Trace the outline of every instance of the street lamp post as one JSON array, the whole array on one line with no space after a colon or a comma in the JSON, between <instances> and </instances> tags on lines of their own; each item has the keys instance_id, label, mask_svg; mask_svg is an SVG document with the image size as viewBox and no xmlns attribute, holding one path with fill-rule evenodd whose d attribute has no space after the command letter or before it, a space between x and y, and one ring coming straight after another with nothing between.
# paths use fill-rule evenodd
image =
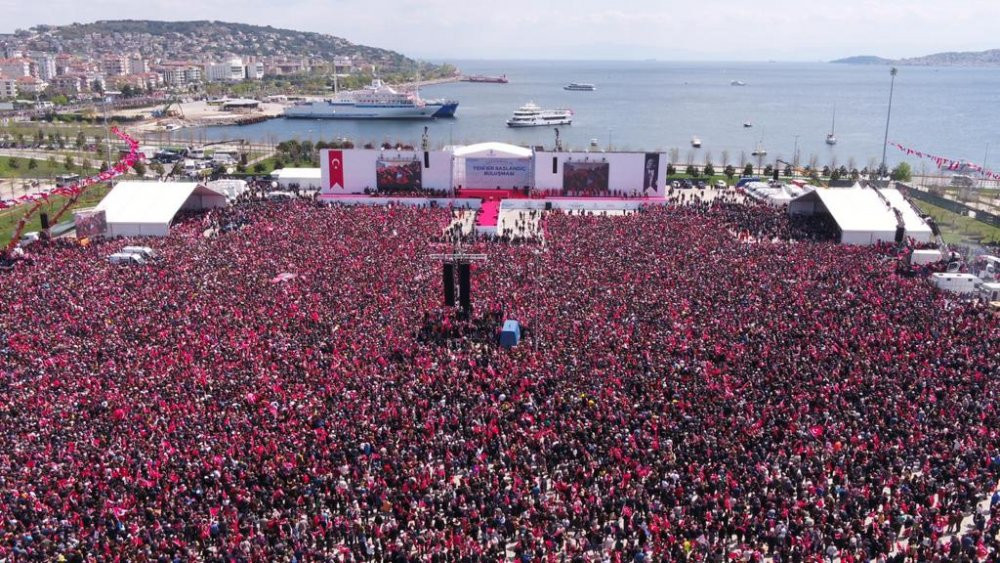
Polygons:
<instances>
[{"instance_id":1,"label":"street lamp post","mask_svg":"<svg viewBox=\"0 0 1000 563\"><path fill-rule=\"evenodd\" d=\"M891 113L894 85L894 79L898 72L897 67L892 67L890 71L891 79L889 99L883 147L882 159L879 174L880 178L883 173L887 171L886 162L886 156L887 142Z\"/></svg>"},{"instance_id":2,"label":"street lamp post","mask_svg":"<svg viewBox=\"0 0 1000 563\"><path fill-rule=\"evenodd\" d=\"M797 168L799 163L798 148L798 142L800 135L795 135L794 138L795 142L793 152L792 159L793 163L792 164L793 168Z\"/></svg>"}]
</instances>

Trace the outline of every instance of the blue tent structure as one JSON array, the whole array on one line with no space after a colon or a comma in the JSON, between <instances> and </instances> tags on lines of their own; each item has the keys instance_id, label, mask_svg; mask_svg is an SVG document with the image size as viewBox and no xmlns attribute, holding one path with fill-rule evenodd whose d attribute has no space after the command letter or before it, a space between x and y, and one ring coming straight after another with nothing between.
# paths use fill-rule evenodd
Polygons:
<instances>
[{"instance_id":1,"label":"blue tent structure","mask_svg":"<svg viewBox=\"0 0 1000 563\"><path fill-rule=\"evenodd\" d=\"M519 322L515 320L506 320L503 325L500 336L500 345L506 348L510 348L517 345L520 341L521 333Z\"/></svg>"}]
</instances>

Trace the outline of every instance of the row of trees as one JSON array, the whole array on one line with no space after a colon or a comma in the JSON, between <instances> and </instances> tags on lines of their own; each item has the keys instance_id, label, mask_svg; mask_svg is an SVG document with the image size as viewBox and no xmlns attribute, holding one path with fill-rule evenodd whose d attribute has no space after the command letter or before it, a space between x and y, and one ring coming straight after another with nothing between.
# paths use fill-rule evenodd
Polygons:
<instances>
[{"instance_id":1,"label":"row of trees","mask_svg":"<svg viewBox=\"0 0 1000 563\"><path fill-rule=\"evenodd\" d=\"M860 170L843 166L836 168L825 166L821 169L816 169L807 165L803 169L804 175L816 181L824 178L834 181L849 179L855 181L875 175L880 177L885 175L883 170L871 170L867 167ZM708 162L703 169L693 164L688 164L684 171L685 175L695 178L702 176L710 177L716 175L716 170L711 162ZM898 181L909 181L912 177L912 171L910 165L904 162L896 166L890 173L891 179ZM736 168L732 165L726 165L721 173L731 180L736 175ZM756 170L752 163L746 163L742 171L744 176L751 176L755 174ZM792 166L787 164L781 171L783 177L791 177L796 174ZM761 169L761 173L766 176L771 176L774 172L774 166L767 164ZM674 176L678 174L675 164L667 164L667 176Z\"/></svg>"}]
</instances>

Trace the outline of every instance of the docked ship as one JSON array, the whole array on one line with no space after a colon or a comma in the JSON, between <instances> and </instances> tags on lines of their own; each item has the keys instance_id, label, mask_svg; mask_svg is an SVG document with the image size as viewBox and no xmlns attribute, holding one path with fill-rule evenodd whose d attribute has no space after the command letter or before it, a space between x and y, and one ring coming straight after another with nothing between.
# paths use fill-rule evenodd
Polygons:
<instances>
[{"instance_id":1,"label":"docked ship","mask_svg":"<svg viewBox=\"0 0 1000 563\"><path fill-rule=\"evenodd\" d=\"M573 91L595 91L597 87L593 84L587 83L571 83L565 86L564 85L564 90Z\"/></svg>"},{"instance_id":2,"label":"docked ship","mask_svg":"<svg viewBox=\"0 0 1000 563\"><path fill-rule=\"evenodd\" d=\"M571 124L573 112L568 109L563 109L545 110L530 102L514 111L512 118L506 121L507 126L512 127L527 127L561 125L566 124Z\"/></svg>"},{"instance_id":3,"label":"docked ship","mask_svg":"<svg viewBox=\"0 0 1000 563\"><path fill-rule=\"evenodd\" d=\"M430 108L438 108L436 112L433 115L434 118L454 118L459 102L454 100L442 99L429 99L424 102Z\"/></svg>"},{"instance_id":4,"label":"docked ship","mask_svg":"<svg viewBox=\"0 0 1000 563\"><path fill-rule=\"evenodd\" d=\"M477 75L471 75L469 76L464 76L461 80L465 82L484 83L496 83L505 84L509 82L506 75L497 76Z\"/></svg>"},{"instance_id":5,"label":"docked ship","mask_svg":"<svg viewBox=\"0 0 1000 563\"><path fill-rule=\"evenodd\" d=\"M398 92L377 78L363 90L339 93L332 99L298 104L285 109L283 115L289 118L338 119L431 119L435 117L453 116L458 105L456 101L438 100L430 104L421 98L417 92Z\"/></svg>"}]
</instances>

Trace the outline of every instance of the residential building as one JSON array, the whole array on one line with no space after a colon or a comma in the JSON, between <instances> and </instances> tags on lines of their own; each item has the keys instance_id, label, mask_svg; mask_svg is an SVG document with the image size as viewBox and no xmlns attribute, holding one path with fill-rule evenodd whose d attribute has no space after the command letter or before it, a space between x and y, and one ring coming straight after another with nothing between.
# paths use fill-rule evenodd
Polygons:
<instances>
[{"instance_id":1,"label":"residential building","mask_svg":"<svg viewBox=\"0 0 1000 563\"><path fill-rule=\"evenodd\" d=\"M16 79L17 83L17 89L20 94L41 94L48 86L48 84L40 79L33 76L21 76Z\"/></svg>"},{"instance_id":2,"label":"residential building","mask_svg":"<svg viewBox=\"0 0 1000 563\"><path fill-rule=\"evenodd\" d=\"M36 66L37 72L36 76L45 81L49 81L57 75L57 70L56 57L47 53L36 52L31 54L31 58L34 62Z\"/></svg>"},{"instance_id":3,"label":"residential building","mask_svg":"<svg viewBox=\"0 0 1000 563\"><path fill-rule=\"evenodd\" d=\"M10 77L19 78L33 75L32 71L33 63L30 59L18 57L10 58L0 59L0 74Z\"/></svg>"},{"instance_id":4,"label":"residential building","mask_svg":"<svg viewBox=\"0 0 1000 563\"><path fill-rule=\"evenodd\" d=\"M149 73L150 70L148 62L144 58L132 56L128 62L128 74L133 75L139 75Z\"/></svg>"},{"instance_id":5,"label":"residential building","mask_svg":"<svg viewBox=\"0 0 1000 563\"><path fill-rule=\"evenodd\" d=\"M263 62L251 62L246 65L246 78L252 80L262 80L265 74L265 66Z\"/></svg>"},{"instance_id":6,"label":"residential building","mask_svg":"<svg viewBox=\"0 0 1000 563\"><path fill-rule=\"evenodd\" d=\"M1 74L0 75L0 99L12 99L17 97L18 90L17 89L17 81L15 78L7 77Z\"/></svg>"},{"instance_id":7,"label":"residential building","mask_svg":"<svg viewBox=\"0 0 1000 563\"><path fill-rule=\"evenodd\" d=\"M235 58L219 63L209 63L205 65L205 71L204 76L206 80L210 82L227 81L242 81L245 77L245 72L243 63L240 58Z\"/></svg>"},{"instance_id":8,"label":"residential building","mask_svg":"<svg viewBox=\"0 0 1000 563\"><path fill-rule=\"evenodd\" d=\"M54 77L51 81L51 86L53 89L66 94L77 94L88 89L85 76L73 74L65 74Z\"/></svg>"},{"instance_id":9,"label":"residential building","mask_svg":"<svg viewBox=\"0 0 1000 563\"><path fill-rule=\"evenodd\" d=\"M203 76L201 67L186 63L165 63L160 66L159 72L163 77L163 82L169 86L185 86L194 83L201 82Z\"/></svg>"},{"instance_id":10,"label":"residential building","mask_svg":"<svg viewBox=\"0 0 1000 563\"><path fill-rule=\"evenodd\" d=\"M104 57L102 60L102 69L105 76L121 76L129 74L129 60L127 56L110 55Z\"/></svg>"}]
</instances>

